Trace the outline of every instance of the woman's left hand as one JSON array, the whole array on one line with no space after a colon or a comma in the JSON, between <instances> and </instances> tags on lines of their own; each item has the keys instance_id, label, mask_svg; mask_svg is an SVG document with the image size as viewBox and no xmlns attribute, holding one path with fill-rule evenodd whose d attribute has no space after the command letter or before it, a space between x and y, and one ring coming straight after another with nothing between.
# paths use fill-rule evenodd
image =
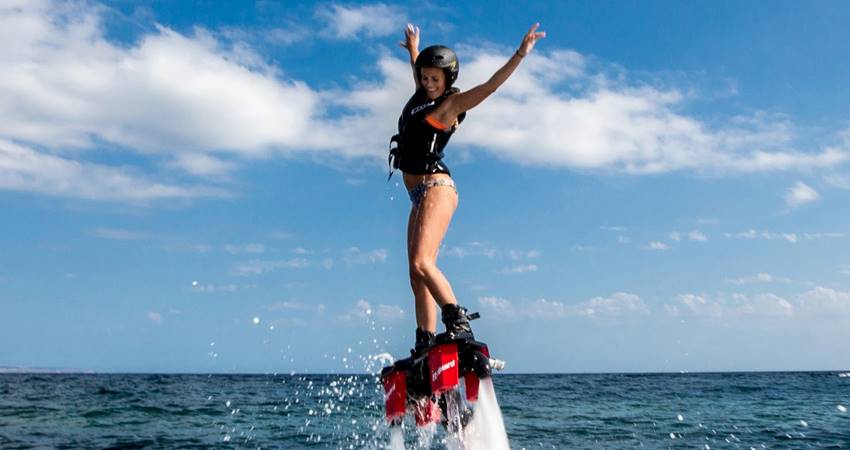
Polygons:
<instances>
[{"instance_id":1,"label":"woman's left hand","mask_svg":"<svg viewBox=\"0 0 850 450\"><path fill-rule=\"evenodd\" d=\"M542 31L540 32L536 31L540 25L539 23L535 23L524 36L517 53L521 57L525 57L533 48L537 40L546 37L546 33Z\"/></svg>"}]
</instances>

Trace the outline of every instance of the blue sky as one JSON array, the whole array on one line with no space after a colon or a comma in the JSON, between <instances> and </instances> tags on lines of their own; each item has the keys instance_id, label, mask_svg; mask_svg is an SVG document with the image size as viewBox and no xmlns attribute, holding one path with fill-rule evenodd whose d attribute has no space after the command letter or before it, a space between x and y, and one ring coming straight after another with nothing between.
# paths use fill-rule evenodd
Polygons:
<instances>
[{"instance_id":1,"label":"blue sky","mask_svg":"<svg viewBox=\"0 0 850 450\"><path fill-rule=\"evenodd\" d=\"M397 177L386 183L386 144L412 88L405 52L396 45L406 22L421 26L423 43L454 46L462 62L458 86L465 90L483 81L512 53L526 29L537 20L548 35L496 95L472 112L447 149L461 201L439 259L462 304L483 314L474 330L514 372L682 371L846 369L850 363L850 208L850 88L850 8L841 2L794 3L682 2L390 3L194 2L56 2L11 0L0 5L0 255L0 366L155 372L347 372L379 369L375 354L405 355L413 340L412 297L408 289L404 235L409 203Z\"/></svg>"}]
</instances>

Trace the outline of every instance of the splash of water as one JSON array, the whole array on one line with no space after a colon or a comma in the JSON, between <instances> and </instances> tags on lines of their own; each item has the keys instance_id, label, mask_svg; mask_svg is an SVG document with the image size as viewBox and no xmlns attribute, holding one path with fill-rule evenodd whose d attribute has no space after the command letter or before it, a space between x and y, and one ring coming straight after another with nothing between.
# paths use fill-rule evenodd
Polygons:
<instances>
[{"instance_id":1,"label":"splash of water","mask_svg":"<svg viewBox=\"0 0 850 450\"><path fill-rule=\"evenodd\" d=\"M419 427L416 427L416 449L431 449L433 440L437 430L437 423L432 423L427 425Z\"/></svg>"},{"instance_id":2,"label":"splash of water","mask_svg":"<svg viewBox=\"0 0 850 450\"><path fill-rule=\"evenodd\" d=\"M479 395L474 414L465 432L465 450L509 450L510 448L500 408L497 400L492 378L485 378L480 380Z\"/></svg>"},{"instance_id":3,"label":"splash of water","mask_svg":"<svg viewBox=\"0 0 850 450\"><path fill-rule=\"evenodd\" d=\"M405 450L403 430L401 426L390 427L390 435L389 450Z\"/></svg>"}]
</instances>

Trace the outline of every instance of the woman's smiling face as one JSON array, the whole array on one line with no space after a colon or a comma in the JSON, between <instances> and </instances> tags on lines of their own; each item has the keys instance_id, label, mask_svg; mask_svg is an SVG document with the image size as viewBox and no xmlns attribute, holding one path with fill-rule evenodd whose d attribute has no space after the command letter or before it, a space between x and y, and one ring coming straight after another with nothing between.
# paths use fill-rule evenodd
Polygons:
<instances>
[{"instance_id":1,"label":"woman's smiling face","mask_svg":"<svg viewBox=\"0 0 850 450\"><path fill-rule=\"evenodd\" d=\"M431 67L423 67L421 70L421 79L420 81L422 86L425 90L429 99L433 100L442 96L446 89L445 77L445 73L442 69Z\"/></svg>"}]
</instances>

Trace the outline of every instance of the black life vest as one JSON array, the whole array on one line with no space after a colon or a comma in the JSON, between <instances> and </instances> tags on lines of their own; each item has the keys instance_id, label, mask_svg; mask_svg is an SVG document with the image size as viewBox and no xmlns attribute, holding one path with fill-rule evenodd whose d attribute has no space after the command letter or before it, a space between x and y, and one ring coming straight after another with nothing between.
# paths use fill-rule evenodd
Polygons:
<instances>
[{"instance_id":1,"label":"black life vest","mask_svg":"<svg viewBox=\"0 0 850 450\"><path fill-rule=\"evenodd\" d=\"M448 89L441 97L430 101L424 88L419 88L409 100L403 109L398 121L398 133L391 138L389 159L390 171L389 178L395 169L399 169L406 173L418 175L440 173L450 174L448 167L442 162L443 150L457 127L452 126L448 129L442 130L435 128L425 120L448 96L460 92L457 88ZM464 120L466 113L464 112L457 117L458 124Z\"/></svg>"}]
</instances>

